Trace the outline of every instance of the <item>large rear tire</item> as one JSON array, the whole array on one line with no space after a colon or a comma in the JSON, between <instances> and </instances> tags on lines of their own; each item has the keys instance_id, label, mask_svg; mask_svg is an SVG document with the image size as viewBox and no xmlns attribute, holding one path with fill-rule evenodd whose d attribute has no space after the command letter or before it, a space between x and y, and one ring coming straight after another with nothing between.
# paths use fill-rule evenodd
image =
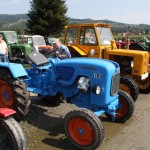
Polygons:
<instances>
[{"instance_id":1,"label":"large rear tire","mask_svg":"<svg viewBox=\"0 0 150 150\"><path fill-rule=\"evenodd\" d=\"M132 79L128 77L121 77L120 80L120 85L119 89L125 91L132 97L134 102L137 100L139 93L139 89L135 81Z\"/></svg>"},{"instance_id":2,"label":"large rear tire","mask_svg":"<svg viewBox=\"0 0 150 150\"><path fill-rule=\"evenodd\" d=\"M27 89L26 84L23 82L13 78L11 74L8 70L2 69L1 71L0 69L1 74L0 72L0 107L4 107L14 109L16 112L16 116L15 114L16 119L22 120L27 114L29 110L30 103L31 103L29 99L29 95Z\"/></svg>"},{"instance_id":3,"label":"large rear tire","mask_svg":"<svg viewBox=\"0 0 150 150\"><path fill-rule=\"evenodd\" d=\"M27 150L27 142L22 129L16 120L11 117L7 117L9 118L1 118L0 121L0 150Z\"/></svg>"},{"instance_id":4,"label":"large rear tire","mask_svg":"<svg viewBox=\"0 0 150 150\"><path fill-rule=\"evenodd\" d=\"M79 110L74 110L68 113L65 118L65 122L64 125L65 129L65 133L67 137L74 146L80 149L85 150L93 150L97 148L102 142L104 138L104 130L102 124L100 120L94 113L89 110L85 109L77 109Z\"/></svg>"}]
</instances>

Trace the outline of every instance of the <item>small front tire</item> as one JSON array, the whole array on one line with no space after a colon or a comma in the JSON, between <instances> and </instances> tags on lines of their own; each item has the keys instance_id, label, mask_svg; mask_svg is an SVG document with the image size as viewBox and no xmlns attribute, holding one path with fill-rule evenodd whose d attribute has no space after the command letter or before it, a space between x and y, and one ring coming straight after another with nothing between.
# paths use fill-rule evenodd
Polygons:
<instances>
[{"instance_id":1,"label":"small front tire","mask_svg":"<svg viewBox=\"0 0 150 150\"><path fill-rule=\"evenodd\" d=\"M118 93L119 97L119 107L116 111L115 121L120 122L125 122L132 117L132 116L134 112L134 102L130 95L124 91L121 90L120 89Z\"/></svg>"},{"instance_id":2,"label":"small front tire","mask_svg":"<svg viewBox=\"0 0 150 150\"><path fill-rule=\"evenodd\" d=\"M87 109L76 109L78 110L74 110L68 113L65 118L64 129L65 127L65 133L67 137L74 146L80 149L85 150L93 150L97 148L102 142L104 138L104 130L102 124L100 120L94 113Z\"/></svg>"}]
</instances>

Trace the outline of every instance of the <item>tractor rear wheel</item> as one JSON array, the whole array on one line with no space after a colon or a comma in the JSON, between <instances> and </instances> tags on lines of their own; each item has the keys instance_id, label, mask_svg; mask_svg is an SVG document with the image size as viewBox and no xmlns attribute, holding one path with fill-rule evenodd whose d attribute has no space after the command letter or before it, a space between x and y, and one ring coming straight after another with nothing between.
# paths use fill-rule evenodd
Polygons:
<instances>
[{"instance_id":1,"label":"tractor rear wheel","mask_svg":"<svg viewBox=\"0 0 150 150\"><path fill-rule=\"evenodd\" d=\"M64 129L65 127L65 133L67 137L74 146L80 149L85 150L96 149L102 142L104 138L104 130L102 124L100 120L94 113L87 109L76 109L78 110L74 110L68 113L65 118Z\"/></svg>"},{"instance_id":2,"label":"tractor rear wheel","mask_svg":"<svg viewBox=\"0 0 150 150\"><path fill-rule=\"evenodd\" d=\"M14 79L9 71L2 69L4 70L0 70L1 74L0 75L0 107L4 107L14 109L16 112L16 116L15 114L16 119L22 120L27 114L29 110L30 103L29 96L26 85L25 83L16 79Z\"/></svg>"},{"instance_id":3,"label":"tractor rear wheel","mask_svg":"<svg viewBox=\"0 0 150 150\"><path fill-rule=\"evenodd\" d=\"M139 93L139 89L135 81L132 79L128 77L121 77L120 80L120 85L119 89L125 91L132 97L134 102L137 100Z\"/></svg>"},{"instance_id":4,"label":"tractor rear wheel","mask_svg":"<svg viewBox=\"0 0 150 150\"><path fill-rule=\"evenodd\" d=\"M27 150L27 144L26 139L25 137L22 129L16 120L11 117L7 117L9 118L1 118L0 121L0 150Z\"/></svg>"}]
</instances>

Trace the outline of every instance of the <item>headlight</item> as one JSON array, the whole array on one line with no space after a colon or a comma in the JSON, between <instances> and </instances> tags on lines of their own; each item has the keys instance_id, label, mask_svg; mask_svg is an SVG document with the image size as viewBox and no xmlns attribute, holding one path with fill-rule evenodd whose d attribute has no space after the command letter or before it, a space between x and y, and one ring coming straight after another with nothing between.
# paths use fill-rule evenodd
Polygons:
<instances>
[{"instance_id":1,"label":"headlight","mask_svg":"<svg viewBox=\"0 0 150 150\"><path fill-rule=\"evenodd\" d=\"M135 66L134 65L134 62L132 60L131 62L131 67Z\"/></svg>"},{"instance_id":2,"label":"headlight","mask_svg":"<svg viewBox=\"0 0 150 150\"><path fill-rule=\"evenodd\" d=\"M93 49L90 50L90 54L92 57L95 53L95 50Z\"/></svg>"},{"instance_id":3,"label":"headlight","mask_svg":"<svg viewBox=\"0 0 150 150\"><path fill-rule=\"evenodd\" d=\"M92 91L94 92L92 93L98 94L96 95L100 94L101 90L101 87L99 86L94 86Z\"/></svg>"},{"instance_id":4,"label":"headlight","mask_svg":"<svg viewBox=\"0 0 150 150\"><path fill-rule=\"evenodd\" d=\"M82 91L85 92L87 92L90 85L90 79L86 77L80 77L79 81L78 79L78 84L77 88Z\"/></svg>"}]
</instances>

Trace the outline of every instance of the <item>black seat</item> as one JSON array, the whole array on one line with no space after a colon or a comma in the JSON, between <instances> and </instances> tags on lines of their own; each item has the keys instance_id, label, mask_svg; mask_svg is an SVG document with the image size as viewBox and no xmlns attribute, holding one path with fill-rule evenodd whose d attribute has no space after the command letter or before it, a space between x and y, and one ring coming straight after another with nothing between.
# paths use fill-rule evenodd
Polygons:
<instances>
[{"instance_id":1,"label":"black seat","mask_svg":"<svg viewBox=\"0 0 150 150\"><path fill-rule=\"evenodd\" d=\"M34 52L30 54L29 54L26 59L26 61L30 64L34 64L38 66L41 66L49 63L49 60L42 54L38 52Z\"/></svg>"}]
</instances>

